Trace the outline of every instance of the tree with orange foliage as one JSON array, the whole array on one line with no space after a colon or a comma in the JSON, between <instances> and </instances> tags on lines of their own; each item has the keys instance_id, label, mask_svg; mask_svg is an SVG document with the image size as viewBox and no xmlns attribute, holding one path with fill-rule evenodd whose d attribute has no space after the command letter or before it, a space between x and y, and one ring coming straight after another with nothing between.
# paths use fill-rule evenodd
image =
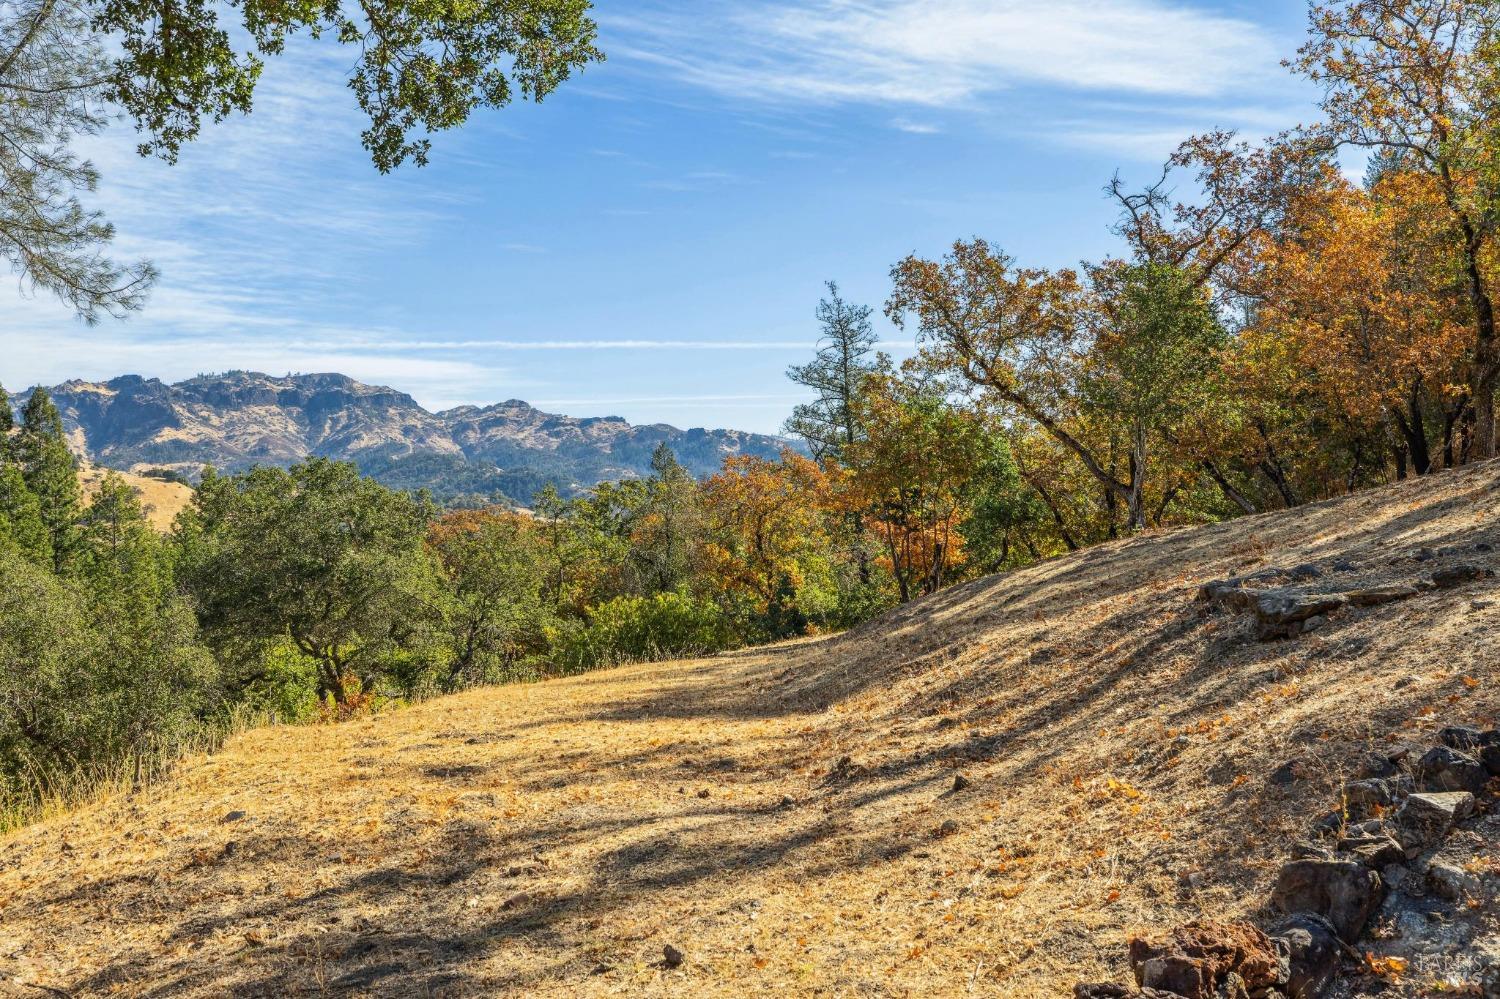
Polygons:
<instances>
[{"instance_id":1,"label":"tree with orange foliage","mask_svg":"<svg viewBox=\"0 0 1500 999\"><path fill-rule=\"evenodd\" d=\"M1466 403L1463 356L1468 327L1465 303L1450 279L1454 268L1441 192L1428 175L1398 170L1383 173L1368 190L1357 188L1330 169L1323 185L1299 199L1281 236L1264 247L1253 281L1261 307L1244 336L1252 340L1269 336L1284 339L1295 379L1358 435L1389 427L1395 434L1399 476L1409 467L1420 475L1433 468L1427 425L1429 411L1445 414L1444 450L1452 464L1452 425Z\"/></svg>"},{"instance_id":2,"label":"tree with orange foliage","mask_svg":"<svg viewBox=\"0 0 1500 999\"><path fill-rule=\"evenodd\" d=\"M964 562L963 539L959 529L967 514L966 490L985 460L986 431L976 413L952 406L937 392L918 381L885 374L871 376L855 406L866 437L847 448L853 493L868 512L872 530L882 538L887 566L896 581L902 603L938 590Z\"/></svg>"},{"instance_id":3,"label":"tree with orange foliage","mask_svg":"<svg viewBox=\"0 0 1500 999\"><path fill-rule=\"evenodd\" d=\"M785 637L806 630L806 591L830 546L825 520L833 508L833 491L829 473L810 459L787 448L775 462L748 455L730 456L721 471L703 483L702 498L709 526L701 558L707 575L727 599L763 625L771 637Z\"/></svg>"},{"instance_id":4,"label":"tree with orange foliage","mask_svg":"<svg viewBox=\"0 0 1500 999\"><path fill-rule=\"evenodd\" d=\"M1106 188L1108 194L1120 204L1121 214L1114 231L1126 241L1137 260L1182 271L1196 284L1233 286L1235 264L1257 237L1278 228L1292 198L1319 175L1322 159L1318 147L1302 136L1286 132L1257 147L1238 138L1234 132L1220 130L1190 137L1169 157L1156 181L1143 189L1132 191L1117 174ZM1197 194L1193 200L1172 200L1175 187L1181 173L1190 174L1188 188Z\"/></svg>"},{"instance_id":5,"label":"tree with orange foliage","mask_svg":"<svg viewBox=\"0 0 1500 999\"><path fill-rule=\"evenodd\" d=\"M915 315L929 364L990 392L1027 420L1033 421L1076 457L1104 489L1107 505L1123 504L1130 530L1144 528L1148 519L1146 496L1154 448L1179 424L1191 418L1215 369L1224 338L1203 288L1184 268L1149 260L1132 264L1117 261L1089 268L1087 283L1074 272L1018 268L1010 257L977 240L957 243L941 262L909 257L893 269L894 290L886 311L898 324ZM1086 432L1102 424L1103 433Z\"/></svg>"},{"instance_id":6,"label":"tree with orange foliage","mask_svg":"<svg viewBox=\"0 0 1500 999\"><path fill-rule=\"evenodd\" d=\"M1422 174L1434 186L1468 299L1471 339L1466 355L1473 421L1471 456L1477 459L1496 457L1495 390L1500 377L1500 344L1497 340L1492 267L1500 221L1495 191L1500 175L1500 133L1495 124L1500 101L1500 6L1484 0L1342 0L1317 4L1310 9L1310 36L1293 65L1325 90L1322 107L1329 122L1320 134L1331 144L1378 150L1398 157L1404 170Z\"/></svg>"}]
</instances>

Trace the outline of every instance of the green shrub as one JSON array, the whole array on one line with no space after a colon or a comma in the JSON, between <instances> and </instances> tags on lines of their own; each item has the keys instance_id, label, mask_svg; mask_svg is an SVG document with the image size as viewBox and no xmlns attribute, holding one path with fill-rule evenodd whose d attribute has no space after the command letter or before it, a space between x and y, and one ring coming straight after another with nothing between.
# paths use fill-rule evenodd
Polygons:
<instances>
[{"instance_id":1,"label":"green shrub","mask_svg":"<svg viewBox=\"0 0 1500 999\"><path fill-rule=\"evenodd\" d=\"M93 605L84 587L59 580L48 571L13 554L0 554L0 681L0 797L9 802L40 797L83 772L104 772L121 761L153 755L199 739L217 705L216 673L212 657L194 641L194 622L187 608L170 598L149 614L134 614L124 600L108 605Z\"/></svg>"},{"instance_id":2,"label":"green shrub","mask_svg":"<svg viewBox=\"0 0 1500 999\"><path fill-rule=\"evenodd\" d=\"M734 639L727 619L717 604L680 593L662 593L649 597L618 597L592 608L586 625L554 631L553 666L561 672L570 673L628 662L716 652L728 647Z\"/></svg>"}]
</instances>

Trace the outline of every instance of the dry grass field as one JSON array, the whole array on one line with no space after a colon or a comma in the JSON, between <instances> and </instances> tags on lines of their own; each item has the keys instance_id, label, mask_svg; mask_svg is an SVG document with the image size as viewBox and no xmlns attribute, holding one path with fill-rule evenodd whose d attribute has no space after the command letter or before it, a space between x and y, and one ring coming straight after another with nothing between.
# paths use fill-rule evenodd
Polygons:
<instances>
[{"instance_id":1,"label":"dry grass field","mask_svg":"<svg viewBox=\"0 0 1500 999\"><path fill-rule=\"evenodd\" d=\"M135 491L145 509L149 521L154 530L165 533L170 530L177 514L190 503L193 493L191 487L177 482L166 481L128 472L116 471L118 475ZM80 470L79 479L86 502L96 493L107 470L101 467L85 464Z\"/></svg>"},{"instance_id":2,"label":"dry grass field","mask_svg":"<svg viewBox=\"0 0 1500 999\"><path fill-rule=\"evenodd\" d=\"M249 731L214 756L184 762L173 781L22 829L0 843L0 995L144 996L951 996L1060 997L1077 979L1123 978L1126 934L1198 916L1254 918L1289 844L1367 749L1430 740L1441 724L1492 721L1500 707L1500 585L1487 580L1345 615L1300 640L1260 643L1248 618L1208 609L1193 598L1206 579L1309 562L1323 570L1310 589L1417 580L1458 559L1499 565L1500 517L1500 467L1492 464L1281 514L1134 538L944 592L843 636L454 696L349 725ZM1294 759L1299 779L1283 786L1266 778Z\"/></svg>"}]
</instances>

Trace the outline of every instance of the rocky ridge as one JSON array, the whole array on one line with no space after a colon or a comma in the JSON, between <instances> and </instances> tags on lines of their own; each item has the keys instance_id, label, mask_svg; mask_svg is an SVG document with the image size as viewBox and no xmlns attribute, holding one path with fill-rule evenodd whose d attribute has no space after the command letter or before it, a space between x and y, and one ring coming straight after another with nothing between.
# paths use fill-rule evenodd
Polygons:
<instances>
[{"instance_id":1,"label":"rocky ridge","mask_svg":"<svg viewBox=\"0 0 1500 999\"><path fill-rule=\"evenodd\" d=\"M315 455L356 462L363 471L396 488L427 488L442 500L510 500L524 504L548 482L567 495L606 481L647 475L653 449L666 442L685 466L697 476L715 472L727 456L744 453L773 458L787 442L778 438L729 430L681 429L663 424L634 426L619 418L575 418L543 412L518 399L484 407L467 406L436 413L424 409L411 396L388 387L367 385L340 374L274 376L236 370L171 384L130 374L104 382L69 381L50 389L77 453L96 464L126 471L165 468L195 477L206 465L233 471L255 464L286 465Z\"/></svg>"}]
</instances>

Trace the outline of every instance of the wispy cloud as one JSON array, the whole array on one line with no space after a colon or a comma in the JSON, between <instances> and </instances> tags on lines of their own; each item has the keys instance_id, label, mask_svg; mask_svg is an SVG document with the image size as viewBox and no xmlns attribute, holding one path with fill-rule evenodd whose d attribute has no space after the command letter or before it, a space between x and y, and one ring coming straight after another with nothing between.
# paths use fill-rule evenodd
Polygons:
<instances>
[{"instance_id":1,"label":"wispy cloud","mask_svg":"<svg viewBox=\"0 0 1500 999\"><path fill-rule=\"evenodd\" d=\"M277 374L292 372L341 372L364 382L393 385L433 407L494 398L499 384L508 392L528 384L509 369L474 357L422 357L397 348L379 346L379 340L357 341L323 329L300 326L296 335L224 338L113 334L96 331L80 332L65 351L59 351L57 338L47 334L7 331L4 383L12 389L38 384L55 384L68 379L104 380L130 372L175 381L199 374L235 369L256 370Z\"/></svg>"},{"instance_id":2,"label":"wispy cloud","mask_svg":"<svg viewBox=\"0 0 1500 999\"><path fill-rule=\"evenodd\" d=\"M775 406L786 409L790 403L805 400L806 394L784 394L733 394L678 396L663 395L628 398L568 398L535 400L532 404L541 407L589 407L627 405L646 405L672 407L697 408L704 404L737 407Z\"/></svg>"},{"instance_id":3,"label":"wispy cloud","mask_svg":"<svg viewBox=\"0 0 1500 999\"><path fill-rule=\"evenodd\" d=\"M1274 71L1277 49L1256 24L1167 0L909 0L808 0L757 7L714 0L683 12L655 6L605 18L617 54L659 65L690 83L738 98L828 103L865 102L944 107L960 106L1011 87L1037 84L1076 90L1211 98L1236 92L1247 78Z\"/></svg>"},{"instance_id":4,"label":"wispy cloud","mask_svg":"<svg viewBox=\"0 0 1500 999\"><path fill-rule=\"evenodd\" d=\"M642 186L649 189L676 192L693 192L719 188L748 182L747 178L728 171L711 169L688 172L679 177L646 181Z\"/></svg>"},{"instance_id":5,"label":"wispy cloud","mask_svg":"<svg viewBox=\"0 0 1500 999\"><path fill-rule=\"evenodd\" d=\"M898 117L889 122L892 128L909 134L920 135L931 135L940 133L941 129L933 124L902 117Z\"/></svg>"},{"instance_id":6,"label":"wispy cloud","mask_svg":"<svg viewBox=\"0 0 1500 999\"><path fill-rule=\"evenodd\" d=\"M774 341L745 340L569 339L510 340L464 339L460 340L380 340L358 341L346 344L350 349L377 348L388 350L434 351L537 351L660 350L747 351L770 350L809 350L813 345L812 340Z\"/></svg>"}]
</instances>

